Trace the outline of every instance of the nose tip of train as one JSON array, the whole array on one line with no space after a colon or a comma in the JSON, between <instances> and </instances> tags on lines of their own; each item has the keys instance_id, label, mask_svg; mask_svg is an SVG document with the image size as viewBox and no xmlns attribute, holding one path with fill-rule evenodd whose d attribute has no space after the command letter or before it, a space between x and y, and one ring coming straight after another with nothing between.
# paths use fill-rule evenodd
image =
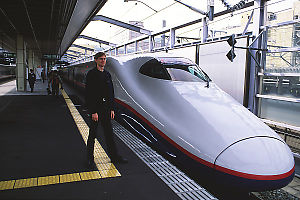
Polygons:
<instances>
[{"instance_id":1,"label":"nose tip of train","mask_svg":"<svg viewBox=\"0 0 300 200\"><path fill-rule=\"evenodd\" d=\"M215 160L215 168L218 173L226 174L226 178L229 178L232 183L236 181L239 187L245 187L250 190L254 191L276 189L286 186L294 178L294 158L288 146L283 142L275 138L265 137L257 137L253 138L249 138L235 143L224 150Z\"/></svg>"}]
</instances>

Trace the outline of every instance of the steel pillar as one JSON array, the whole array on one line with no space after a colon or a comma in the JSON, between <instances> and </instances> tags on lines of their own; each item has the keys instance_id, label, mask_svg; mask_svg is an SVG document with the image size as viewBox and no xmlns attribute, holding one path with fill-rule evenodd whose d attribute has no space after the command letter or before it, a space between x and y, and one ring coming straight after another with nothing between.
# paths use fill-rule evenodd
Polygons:
<instances>
[{"instance_id":1,"label":"steel pillar","mask_svg":"<svg viewBox=\"0 0 300 200\"><path fill-rule=\"evenodd\" d=\"M202 43L205 43L207 39L208 35L208 30L207 19L205 16L202 21L203 23L203 28L202 39Z\"/></svg>"},{"instance_id":2,"label":"steel pillar","mask_svg":"<svg viewBox=\"0 0 300 200\"><path fill-rule=\"evenodd\" d=\"M150 35L149 38L149 52L152 52L154 47L153 40L154 42L154 37Z\"/></svg>"},{"instance_id":3,"label":"steel pillar","mask_svg":"<svg viewBox=\"0 0 300 200\"><path fill-rule=\"evenodd\" d=\"M165 47L165 38L166 38L164 33L163 35L162 33L161 40L161 47ZM164 29L166 26L166 20L163 20L162 23L162 28Z\"/></svg>"},{"instance_id":4,"label":"steel pillar","mask_svg":"<svg viewBox=\"0 0 300 200\"><path fill-rule=\"evenodd\" d=\"M175 34L175 29L170 29L170 47L173 48L175 44L175 37L176 39Z\"/></svg>"},{"instance_id":5,"label":"steel pillar","mask_svg":"<svg viewBox=\"0 0 300 200\"><path fill-rule=\"evenodd\" d=\"M138 41L135 41L134 45L135 43L135 52L139 51L138 50Z\"/></svg>"},{"instance_id":6,"label":"steel pillar","mask_svg":"<svg viewBox=\"0 0 300 200\"><path fill-rule=\"evenodd\" d=\"M250 70L249 91L249 98L248 109L250 109L256 116L259 112L259 100L256 96L257 93L259 93L259 87L258 87L260 82L258 78L258 72L263 69L260 69L260 66L257 66L257 65L253 59L251 59L250 66ZM266 16L267 12L265 6L265 0L255 0L254 3L254 7L258 7L258 9L255 9L253 15L253 36L258 37L261 32L261 27L265 24ZM251 47L255 48L259 48L262 46L262 42L261 38L258 38L252 45ZM259 56L259 52L256 50L251 50L250 52L252 55ZM264 59L266 58L261 58Z\"/></svg>"}]
</instances>

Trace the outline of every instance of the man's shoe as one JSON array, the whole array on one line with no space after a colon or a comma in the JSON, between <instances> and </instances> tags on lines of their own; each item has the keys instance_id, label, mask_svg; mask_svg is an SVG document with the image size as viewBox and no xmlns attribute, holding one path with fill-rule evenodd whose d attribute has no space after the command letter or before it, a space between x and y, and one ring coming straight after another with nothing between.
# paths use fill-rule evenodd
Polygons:
<instances>
[{"instance_id":1,"label":"man's shoe","mask_svg":"<svg viewBox=\"0 0 300 200\"><path fill-rule=\"evenodd\" d=\"M89 167L91 167L95 164L94 161L94 157L92 157L88 155L87 158L87 163Z\"/></svg>"},{"instance_id":2,"label":"man's shoe","mask_svg":"<svg viewBox=\"0 0 300 200\"><path fill-rule=\"evenodd\" d=\"M128 163L128 160L120 156L116 157L118 158L112 158L111 161L113 163Z\"/></svg>"},{"instance_id":3,"label":"man's shoe","mask_svg":"<svg viewBox=\"0 0 300 200\"><path fill-rule=\"evenodd\" d=\"M94 162L93 160L88 160L88 165L91 166L95 163Z\"/></svg>"}]
</instances>

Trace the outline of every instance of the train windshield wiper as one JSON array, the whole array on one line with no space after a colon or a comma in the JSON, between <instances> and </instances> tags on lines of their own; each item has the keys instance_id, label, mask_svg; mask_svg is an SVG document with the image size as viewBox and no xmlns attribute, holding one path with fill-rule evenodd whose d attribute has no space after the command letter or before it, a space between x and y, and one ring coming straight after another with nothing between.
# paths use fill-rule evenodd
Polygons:
<instances>
[{"instance_id":1,"label":"train windshield wiper","mask_svg":"<svg viewBox=\"0 0 300 200\"><path fill-rule=\"evenodd\" d=\"M210 88L209 87L210 78L208 76L202 69L195 65L190 66L188 68L189 72L201 79L207 83L208 84L204 87Z\"/></svg>"},{"instance_id":2,"label":"train windshield wiper","mask_svg":"<svg viewBox=\"0 0 300 200\"><path fill-rule=\"evenodd\" d=\"M207 83L206 87L209 88L209 81L210 81L207 77L206 81Z\"/></svg>"}]
</instances>

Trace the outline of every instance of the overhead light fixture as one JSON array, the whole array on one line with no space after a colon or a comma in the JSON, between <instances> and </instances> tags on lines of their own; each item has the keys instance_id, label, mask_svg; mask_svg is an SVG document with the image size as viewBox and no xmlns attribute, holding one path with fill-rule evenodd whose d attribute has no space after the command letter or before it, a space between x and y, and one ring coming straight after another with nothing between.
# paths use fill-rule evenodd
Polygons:
<instances>
[{"instance_id":1,"label":"overhead light fixture","mask_svg":"<svg viewBox=\"0 0 300 200\"><path fill-rule=\"evenodd\" d=\"M201 10L189 5L182 2L178 0L173 0L187 7L192 10L208 17L211 22L213 20L214 10L214 0L206 0L208 1L207 6L208 4L208 10L210 11L206 12Z\"/></svg>"},{"instance_id":2,"label":"overhead light fixture","mask_svg":"<svg viewBox=\"0 0 300 200\"><path fill-rule=\"evenodd\" d=\"M124 2L135 1L133 2L138 2L143 4L149 8L157 13L158 11L154 9L145 3L141 1L137 0L124 0Z\"/></svg>"}]
</instances>

